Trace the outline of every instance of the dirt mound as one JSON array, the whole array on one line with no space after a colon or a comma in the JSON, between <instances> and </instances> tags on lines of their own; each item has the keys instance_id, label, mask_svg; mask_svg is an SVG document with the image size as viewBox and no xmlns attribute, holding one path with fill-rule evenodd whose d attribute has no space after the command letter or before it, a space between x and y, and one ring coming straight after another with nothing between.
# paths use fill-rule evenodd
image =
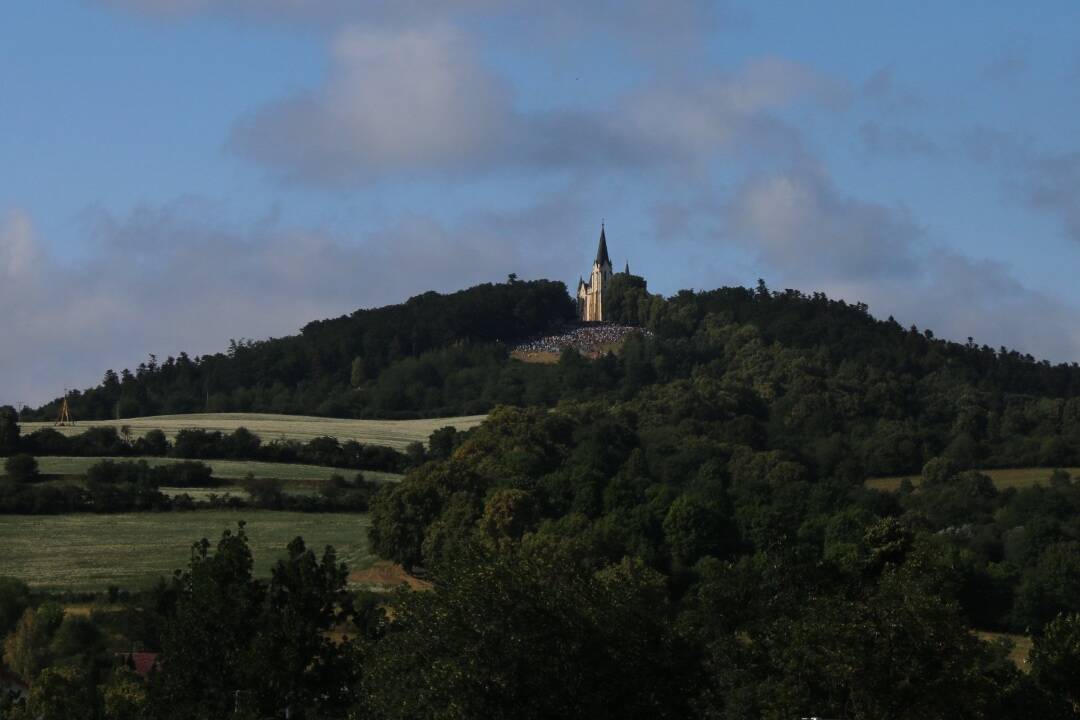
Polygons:
<instances>
[{"instance_id":1,"label":"dirt mound","mask_svg":"<svg viewBox=\"0 0 1080 720\"><path fill-rule=\"evenodd\" d=\"M380 561L365 570L358 570L350 573L348 580L349 584L375 590L391 590L404 583L412 589L421 591L431 589L431 583L411 575L404 570L401 566L387 561Z\"/></svg>"}]
</instances>

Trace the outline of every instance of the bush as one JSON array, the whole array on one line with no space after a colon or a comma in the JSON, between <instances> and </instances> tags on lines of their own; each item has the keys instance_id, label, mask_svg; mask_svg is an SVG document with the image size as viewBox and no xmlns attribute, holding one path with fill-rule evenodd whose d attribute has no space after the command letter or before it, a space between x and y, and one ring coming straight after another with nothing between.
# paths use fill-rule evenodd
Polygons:
<instances>
[{"instance_id":1,"label":"bush","mask_svg":"<svg viewBox=\"0 0 1080 720\"><path fill-rule=\"evenodd\" d=\"M275 479L255 478L250 472L247 477L242 480L240 484L250 496L252 500L257 506L269 509L280 509L285 498L281 482Z\"/></svg>"},{"instance_id":2,"label":"bush","mask_svg":"<svg viewBox=\"0 0 1080 720\"><path fill-rule=\"evenodd\" d=\"M212 487L218 484L212 475L212 468L203 463L194 461L185 461L173 463L156 468L159 480L158 485L178 487Z\"/></svg>"},{"instance_id":3,"label":"bush","mask_svg":"<svg viewBox=\"0 0 1080 720\"><path fill-rule=\"evenodd\" d=\"M39 478L38 464L36 458L27 454L19 454L9 457L5 462L5 468L8 478L18 483L31 482Z\"/></svg>"},{"instance_id":4,"label":"bush","mask_svg":"<svg viewBox=\"0 0 1080 720\"><path fill-rule=\"evenodd\" d=\"M155 429L150 431L143 437L136 439L133 448L136 455L162 456L167 455L170 447L166 437L163 431L159 429Z\"/></svg>"},{"instance_id":5,"label":"bush","mask_svg":"<svg viewBox=\"0 0 1080 720\"><path fill-rule=\"evenodd\" d=\"M6 636L15 626L19 619L30 603L30 592L28 586L21 580L10 577L0 577L0 636Z\"/></svg>"}]
</instances>

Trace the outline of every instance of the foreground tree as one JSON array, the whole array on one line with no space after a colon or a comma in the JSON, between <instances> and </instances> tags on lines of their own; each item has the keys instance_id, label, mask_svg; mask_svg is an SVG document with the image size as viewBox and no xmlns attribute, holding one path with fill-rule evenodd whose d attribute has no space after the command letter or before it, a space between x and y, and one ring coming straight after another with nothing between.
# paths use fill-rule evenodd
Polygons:
<instances>
[{"instance_id":1,"label":"foreground tree","mask_svg":"<svg viewBox=\"0 0 1080 720\"><path fill-rule=\"evenodd\" d=\"M159 718L203 720L224 717L236 708L238 693L248 689L248 668L259 659L250 652L265 595L265 588L252 577L252 557L242 525L237 533L226 531L211 555L207 539L194 544L189 569L174 578L171 590L175 600L162 628L162 651L168 660L150 685L153 710Z\"/></svg>"},{"instance_id":2,"label":"foreground tree","mask_svg":"<svg viewBox=\"0 0 1080 720\"><path fill-rule=\"evenodd\" d=\"M34 683L24 705L18 708L12 715L15 720L96 720L101 717L99 698L92 680L83 669L72 667L46 668Z\"/></svg>"},{"instance_id":3,"label":"foreground tree","mask_svg":"<svg viewBox=\"0 0 1080 720\"><path fill-rule=\"evenodd\" d=\"M50 647L54 635L64 619L64 611L59 605L50 602L42 605L36 609L28 608L23 613L13 631L6 637L4 645L4 663L18 675L28 681L32 681L40 671L52 662Z\"/></svg>"},{"instance_id":4,"label":"foreground tree","mask_svg":"<svg viewBox=\"0 0 1080 720\"><path fill-rule=\"evenodd\" d=\"M26 583L16 578L8 577L0 577L0 636L6 636L14 627L30 603L30 591Z\"/></svg>"},{"instance_id":5,"label":"foreground tree","mask_svg":"<svg viewBox=\"0 0 1080 720\"><path fill-rule=\"evenodd\" d=\"M762 554L738 564L707 563L700 567L704 580L692 596L684 630L704 644L707 681L702 685L696 708L703 718L758 717L775 719L812 716L866 719L947 720L953 718L1061 718L1061 708L1052 695L1042 691L1009 661L1006 648L984 642L970 630L955 603L939 592L948 582L922 551L899 568L888 565L876 580L862 579L863 586L831 585L814 564L802 567Z\"/></svg>"},{"instance_id":6,"label":"foreground tree","mask_svg":"<svg viewBox=\"0 0 1080 720\"><path fill-rule=\"evenodd\" d=\"M36 480L39 476L38 462L35 457L27 454L16 454L6 459L4 464L8 480L18 483L27 483Z\"/></svg>"},{"instance_id":7,"label":"foreground tree","mask_svg":"<svg viewBox=\"0 0 1080 720\"><path fill-rule=\"evenodd\" d=\"M1048 624L1042 637L1036 639L1030 657L1032 672L1037 681L1050 692L1064 699L1075 713L1080 713L1080 615L1074 614L1066 615L1062 614Z\"/></svg>"},{"instance_id":8,"label":"foreground tree","mask_svg":"<svg viewBox=\"0 0 1080 720\"><path fill-rule=\"evenodd\" d=\"M542 554L502 553L491 557L474 548L466 556L438 569L434 591L421 593L402 591L393 598L383 636L363 654L363 705L354 717L409 718L421 717L454 720L469 718L685 718L694 675L686 647L669 630L665 618L661 577L637 563L628 562L598 576Z\"/></svg>"},{"instance_id":9,"label":"foreground tree","mask_svg":"<svg viewBox=\"0 0 1080 720\"><path fill-rule=\"evenodd\" d=\"M0 456L7 456L12 455L18 452L20 429L18 423L18 415L14 408L10 406L0 406Z\"/></svg>"},{"instance_id":10,"label":"foreground tree","mask_svg":"<svg viewBox=\"0 0 1080 720\"><path fill-rule=\"evenodd\" d=\"M291 718L328 718L341 716L348 705L353 681L349 642L331 640L330 632L348 624L352 615L352 599L346 588L348 571L345 565L337 562L333 548L327 546L320 561L300 538L296 538L288 545L288 557L274 566L267 591L266 604L253 645L254 653L263 660L259 665L253 704L262 717L268 717L284 708L289 708Z\"/></svg>"},{"instance_id":11,"label":"foreground tree","mask_svg":"<svg viewBox=\"0 0 1080 720\"><path fill-rule=\"evenodd\" d=\"M347 572L329 547L320 562L298 537L289 545L287 558L276 565L269 583L253 578L253 560L243 523L235 534L226 530L212 554L207 539L195 544L189 569L175 577L172 584L161 593L166 615L162 635L162 652L166 660L149 685L151 717L166 719L216 720L225 717L272 717L289 709L291 718L343 716L347 689L351 684L348 648L335 646L327 637L329 631L347 619L351 607L345 589Z\"/></svg>"}]
</instances>

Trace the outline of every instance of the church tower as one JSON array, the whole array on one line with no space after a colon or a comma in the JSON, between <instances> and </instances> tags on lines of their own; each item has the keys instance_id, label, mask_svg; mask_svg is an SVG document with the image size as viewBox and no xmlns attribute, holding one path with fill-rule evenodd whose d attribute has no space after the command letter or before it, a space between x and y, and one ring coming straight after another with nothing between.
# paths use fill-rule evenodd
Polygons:
<instances>
[{"instance_id":1,"label":"church tower","mask_svg":"<svg viewBox=\"0 0 1080 720\"><path fill-rule=\"evenodd\" d=\"M596 322L603 321L603 291L605 286L611 279L613 272L607 246L603 222L596 257L593 264L589 283L579 279L578 294L579 317L583 322Z\"/></svg>"}]
</instances>

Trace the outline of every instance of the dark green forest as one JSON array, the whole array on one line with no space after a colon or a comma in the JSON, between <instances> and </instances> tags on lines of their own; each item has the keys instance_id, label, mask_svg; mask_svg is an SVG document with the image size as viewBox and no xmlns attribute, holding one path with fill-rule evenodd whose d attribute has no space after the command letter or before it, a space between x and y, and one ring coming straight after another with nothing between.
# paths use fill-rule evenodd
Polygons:
<instances>
[{"instance_id":1,"label":"dark green forest","mask_svg":"<svg viewBox=\"0 0 1080 720\"><path fill-rule=\"evenodd\" d=\"M604 313L614 320L650 329L652 336L631 335L619 353L591 360L567 350L556 365L525 365L507 357L508 341L567 322L572 307L561 284L507 283L443 297L429 294L394 308L310 326L298 337L236 348L231 354L188 362L194 374L224 371L244 357L251 398L278 385L291 399L315 397L315 359L339 411L352 413L429 413L447 408L493 411L486 423L466 433L439 432L399 483L384 485L371 496L369 540L377 553L425 580L426 590L400 589L387 595L349 589L347 570L329 547L317 553L296 539L269 578L255 578L243 527L194 545L190 566L86 626L33 597L13 581L0 582L7 664L36 680L29 700L6 711L13 718L1080 718L1080 483L1058 468L1080 464L1080 367L1053 365L1004 349L935 339L931 333L869 315L867 307L789 290L725 288L670 297L651 296L640 278L620 276ZM113 396L108 384L81 394L72 409L101 407L108 415L127 393L163 404L206 381L177 384L177 360L133 375ZM370 363L346 326L377 336L382 311L399 318L415 300L430 312L431 331ZM161 653L161 665L147 680L136 676L106 655L103 633L122 625L141 647ZM550 298L542 312L504 308L497 332L463 298ZM1045 481L1026 489L998 489L982 469L1009 466L1045 466ZM977 632L1016 632L1034 638L1030 659L1020 667L1009 657L1009 640L985 640ZM914 477L893 493L867 488L874 475ZM431 318L477 318L460 336L440 336L442 325ZM299 367L291 381L271 358L284 347ZM0 424L0 443L22 443L13 415ZM390 334L401 340L412 328L398 324Z\"/></svg>"}]
</instances>

